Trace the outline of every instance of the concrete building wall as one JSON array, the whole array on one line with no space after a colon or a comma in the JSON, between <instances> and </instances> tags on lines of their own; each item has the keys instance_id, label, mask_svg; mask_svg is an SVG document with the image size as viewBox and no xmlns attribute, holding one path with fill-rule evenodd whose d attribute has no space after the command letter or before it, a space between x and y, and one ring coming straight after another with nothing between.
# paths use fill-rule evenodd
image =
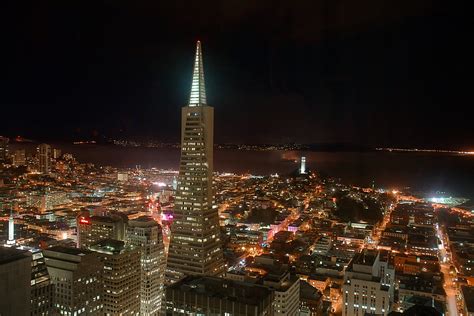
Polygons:
<instances>
[{"instance_id":1,"label":"concrete building wall","mask_svg":"<svg viewBox=\"0 0 474 316\"><path fill-rule=\"evenodd\" d=\"M25 256L21 256L18 258L8 262L0 262L0 315L30 315L31 277L31 257Z\"/></svg>"}]
</instances>

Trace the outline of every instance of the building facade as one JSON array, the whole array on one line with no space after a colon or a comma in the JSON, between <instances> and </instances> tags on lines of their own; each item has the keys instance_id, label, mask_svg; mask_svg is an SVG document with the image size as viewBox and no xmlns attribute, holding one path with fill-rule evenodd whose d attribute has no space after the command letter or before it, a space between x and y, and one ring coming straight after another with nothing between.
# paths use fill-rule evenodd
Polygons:
<instances>
[{"instance_id":1,"label":"building facade","mask_svg":"<svg viewBox=\"0 0 474 316\"><path fill-rule=\"evenodd\" d=\"M201 45L198 40L197 45L189 106L182 107L181 138L181 157L175 202L174 219L171 229L171 239L169 249L166 274L166 283L172 283L187 275L221 275L224 271L224 264L221 244L218 212L217 208L213 208L213 192L212 185L213 163L213 108L207 105L202 60Z\"/></svg>"},{"instance_id":2,"label":"building facade","mask_svg":"<svg viewBox=\"0 0 474 316\"><path fill-rule=\"evenodd\" d=\"M140 269L141 273L140 296L140 315L159 315L161 310L164 293L164 282L165 258L162 231L161 226L150 217L142 217L130 221L127 229L126 238L126 242L128 246L139 248L141 265Z\"/></svg>"},{"instance_id":3,"label":"building facade","mask_svg":"<svg viewBox=\"0 0 474 316\"><path fill-rule=\"evenodd\" d=\"M98 254L89 250L56 246L47 249L43 252L47 268L54 288L53 299L53 315L59 314L62 315L103 315L103 304L102 300L104 288L102 279L103 269L103 265Z\"/></svg>"},{"instance_id":4,"label":"building facade","mask_svg":"<svg viewBox=\"0 0 474 316\"><path fill-rule=\"evenodd\" d=\"M51 171L51 146L47 144L40 144L38 147L39 170L40 174L49 174Z\"/></svg>"},{"instance_id":5,"label":"building facade","mask_svg":"<svg viewBox=\"0 0 474 316\"><path fill-rule=\"evenodd\" d=\"M354 257L349 264L345 272L342 290L343 300L343 316L362 316L366 314L388 315L390 308L393 301L393 292L394 268L382 257L380 252L366 249Z\"/></svg>"},{"instance_id":6,"label":"building facade","mask_svg":"<svg viewBox=\"0 0 474 316\"><path fill-rule=\"evenodd\" d=\"M265 277L263 281L263 285L266 286L274 291L273 312L273 316L286 316L297 315L300 304L300 281L298 277L292 275L287 271L278 271L278 273L271 271Z\"/></svg>"},{"instance_id":7,"label":"building facade","mask_svg":"<svg viewBox=\"0 0 474 316\"><path fill-rule=\"evenodd\" d=\"M14 248L0 247L0 315L30 315L31 278L31 258L26 251L22 251Z\"/></svg>"},{"instance_id":8,"label":"building facade","mask_svg":"<svg viewBox=\"0 0 474 316\"><path fill-rule=\"evenodd\" d=\"M117 215L103 216L95 216L79 215L77 218L78 247L86 249L104 239L124 240L127 222L127 217Z\"/></svg>"},{"instance_id":9,"label":"building facade","mask_svg":"<svg viewBox=\"0 0 474 316\"><path fill-rule=\"evenodd\" d=\"M24 149L18 149L14 151L12 157L12 164L15 166L24 166L27 164L26 161L26 153Z\"/></svg>"},{"instance_id":10,"label":"building facade","mask_svg":"<svg viewBox=\"0 0 474 316\"><path fill-rule=\"evenodd\" d=\"M31 301L30 316L42 316L51 314L53 301L53 288L42 251L38 249L31 249L30 252L32 258L31 263Z\"/></svg>"},{"instance_id":11,"label":"building facade","mask_svg":"<svg viewBox=\"0 0 474 316\"><path fill-rule=\"evenodd\" d=\"M105 289L103 296L104 315L108 316L119 315L138 315L140 311L140 254L137 247L130 246L126 247L124 242L117 240L107 239L101 241L96 244L89 247L89 249L99 253L100 260L102 261L104 266L103 275L103 281Z\"/></svg>"}]
</instances>

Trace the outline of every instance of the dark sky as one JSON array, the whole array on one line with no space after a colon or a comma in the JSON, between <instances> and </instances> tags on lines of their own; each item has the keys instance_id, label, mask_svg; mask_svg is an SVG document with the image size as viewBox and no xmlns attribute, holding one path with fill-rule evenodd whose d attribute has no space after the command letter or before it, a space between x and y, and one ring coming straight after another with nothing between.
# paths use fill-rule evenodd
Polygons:
<instances>
[{"instance_id":1,"label":"dark sky","mask_svg":"<svg viewBox=\"0 0 474 316\"><path fill-rule=\"evenodd\" d=\"M202 40L208 100L215 109L215 142L346 142L371 145L474 148L474 130L471 116L462 109L472 105L473 76L470 19L457 1L449 7L446 1L400 0L312 0L308 1L258 0L192 1L188 0L152 1L50 1L5 1L0 9L1 43L0 97L1 115L0 134L19 135L36 139L79 139L95 134L111 137L148 137L165 141L179 140L180 108L188 101L195 41Z\"/></svg>"}]
</instances>

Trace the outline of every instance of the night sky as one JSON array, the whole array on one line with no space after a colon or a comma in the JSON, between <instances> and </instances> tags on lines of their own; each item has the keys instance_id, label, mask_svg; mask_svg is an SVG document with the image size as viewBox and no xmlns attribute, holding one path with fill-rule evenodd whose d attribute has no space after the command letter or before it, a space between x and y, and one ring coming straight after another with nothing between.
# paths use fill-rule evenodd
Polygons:
<instances>
[{"instance_id":1,"label":"night sky","mask_svg":"<svg viewBox=\"0 0 474 316\"><path fill-rule=\"evenodd\" d=\"M202 40L208 103L215 107L215 142L271 143L294 142L307 143L344 142L374 146L408 146L474 149L474 130L471 116L462 109L473 105L473 76L470 19L458 2L451 4L433 1L371 0L321 0L299 1L277 0L173 1L5 1L0 9L1 42L0 95L1 114L0 133L8 136L21 135L27 138L57 140L87 139L94 136L151 138L173 143L179 140L180 109L188 101L196 39Z\"/></svg>"}]
</instances>

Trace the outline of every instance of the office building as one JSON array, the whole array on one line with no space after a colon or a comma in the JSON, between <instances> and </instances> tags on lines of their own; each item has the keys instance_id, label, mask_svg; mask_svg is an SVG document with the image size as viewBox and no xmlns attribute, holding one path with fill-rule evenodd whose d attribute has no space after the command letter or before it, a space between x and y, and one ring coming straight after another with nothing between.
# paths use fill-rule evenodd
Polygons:
<instances>
[{"instance_id":1,"label":"office building","mask_svg":"<svg viewBox=\"0 0 474 316\"><path fill-rule=\"evenodd\" d=\"M54 148L52 152L52 158L56 160L60 158L62 154L61 149L55 148Z\"/></svg>"},{"instance_id":2,"label":"office building","mask_svg":"<svg viewBox=\"0 0 474 316\"><path fill-rule=\"evenodd\" d=\"M104 239L124 240L126 227L128 219L120 214L113 214L106 216L89 216L81 213L77 218L78 248L82 248L86 249Z\"/></svg>"},{"instance_id":3,"label":"office building","mask_svg":"<svg viewBox=\"0 0 474 316\"><path fill-rule=\"evenodd\" d=\"M164 293L164 280L165 258L162 231L161 226L150 217L143 216L130 221L127 229L126 238L126 242L128 246L134 247L138 248L141 256L141 265L140 269L141 273L140 296L140 315L157 315L161 310Z\"/></svg>"},{"instance_id":4,"label":"office building","mask_svg":"<svg viewBox=\"0 0 474 316\"><path fill-rule=\"evenodd\" d=\"M51 146L47 144L40 144L38 147L39 168L39 173L48 175L51 171Z\"/></svg>"},{"instance_id":5,"label":"office building","mask_svg":"<svg viewBox=\"0 0 474 316\"><path fill-rule=\"evenodd\" d=\"M297 315L300 304L300 279L295 275L291 274L287 265L281 263L271 256L262 255L255 257L254 262L241 270L231 270L226 273L225 278L228 279L242 282L259 284L267 288L273 292L272 311L272 315L279 316L286 316Z\"/></svg>"},{"instance_id":6,"label":"office building","mask_svg":"<svg viewBox=\"0 0 474 316\"><path fill-rule=\"evenodd\" d=\"M31 265L31 302L30 315L35 316L39 316L51 314L53 301L53 288L42 251L38 249L31 249L28 253L32 256Z\"/></svg>"},{"instance_id":7,"label":"office building","mask_svg":"<svg viewBox=\"0 0 474 316\"><path fill-rule=\"evenodd\" d=\"M31 258L26 251L19 250L14 248L0 247L0 315L30 315L31 278Z\"/></svg>"},{"instance_id":8,"label":"office building","mask_svg":"<svg viewBox=\"0 0 474 316\"><path fill-rule=\"evenodd\" d=\"M290 272L283 269L270 269L263 280L263 285L266 286L274 291L273 312L273 316L286 316L297 315L300 303L300 279L294 275L291 275Z\"/></svg>"},{"instance_id":9,"label":"office building","mask_svg":"<svg viewBox=\"0 0 474 316\"><path fill-rule=\"evenodd\" d=\"M128 246L126 247L124 242L117 240L108 239L100 241L96 244L89 247L89 249L99 253L100 260L103 262L104 268L102 276L105 290L103 296L103 311L105 316L120 315L138 315L140 312L140 254L137 247Z\"/></svg>"},{"instance_id":10,"label":"office building","mask_svg":"<svg viewBox=\"0 0 474 316\"><path fill-rule=\"evenodd\" d=\"M188 276L180 281L169 286L166 290L166 306L165 315L204 315L249 316L256 316L273 315L272 311L273 291L266 286L245 282L223 279L223 278L204 276Z\"/></svg>"},{"instance_id":11,"label":"office building","mask_svg":"<svg viewBox=\"0 0 474 316\"><path fill-rule=\"evenodd\" d=\"M171 227L171 238L168 255L166 275L167 283L172 283L187 275L222 275L224 271L224 265L217 208L213 208L212 176L213 172L213 108L207 105L205 90L201 45L198 40L197 45L189 106L182 107L181 136L181 156L174 211L174 221Z\"/></svg>"},{"instance_id":12,"label":"office building","mask_svg":"<svg viewBox=\"0 0 474 316\"><path fill-rule=\"evenodd\" d=\"M300 280L300 301L299 316L314 316L323 314L323 305L322 298L323 294L317 289L305 281Z\"/></svg>"},{"instance_id":13,"label":"office building","mask_svg":"<svg viewBox=\"0 0 474 316\"><path fill-rule=\"evenodd\" d=\"M26 165L26 153L24 149L18 149L14 151L12 157L12 164L17 167Z\"/></svg>"},{"instance_id":14,"label":"office building","mask_svg":"<svg viewBox=\"0 0 474 316\"><path fill-rule=\"evenodd\" d=\"M383 253L373 250L365 249L356 255L350 262L345 272L342 290L343 300L343 316L350 316L354 315L361 316L367 314L387 315L390 311L390 307L393 301L393 296L394 268L390 263Z\"/></svg>"},{"instance_id":15,"label":"office building","mask_svg":"<svg viewBox=\"0 0 474 316\"><path fill-rule=\"evenodd\" d=\"M103 306L102 299L104 288L102 278L103 270L103 265L98 254L89 250L56 246L44 250L43 253L50 278L54 287L53 300L53 314L70 315L103 315Z\"/></svg>"}]
</instances>

